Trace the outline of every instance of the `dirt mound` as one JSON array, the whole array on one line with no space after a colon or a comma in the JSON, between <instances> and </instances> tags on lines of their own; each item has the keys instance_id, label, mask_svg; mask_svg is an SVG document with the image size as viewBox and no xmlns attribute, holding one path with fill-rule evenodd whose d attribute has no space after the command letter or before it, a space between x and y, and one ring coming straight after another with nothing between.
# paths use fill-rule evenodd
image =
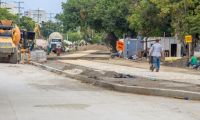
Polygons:
<instances>
[{"instance_id":1,"label":"dirt mound","mask_svg":"<svg viewBox=\"0 0 200 120\"><path fill-rule=\"evenodd\" d=\"M173 61L168 62L164 62L163 65L173 67L186 67L186 62L187 64L188 59L189 58L185 57L184 58Z\"/></svg>"},{"instance_id":2,"label":"dirt mound","mask_svg":"<svg viewBox=\"0 0 200 120\"><path fill-rule=\"evenodd\" d=\"M91 50L97 50L106 51L110 51L110 49L105 45L89 44L88 45L80 46L78 46L78 51L82 51Z\"/></svg>"}]
</instances>

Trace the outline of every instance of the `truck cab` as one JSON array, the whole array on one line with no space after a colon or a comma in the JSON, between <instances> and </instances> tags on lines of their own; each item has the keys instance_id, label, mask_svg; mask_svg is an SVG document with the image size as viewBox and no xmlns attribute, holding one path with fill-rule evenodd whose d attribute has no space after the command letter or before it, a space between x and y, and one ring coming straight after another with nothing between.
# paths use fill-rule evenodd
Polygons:
<instances>
[{"instance_id":1,"label":"truck cab","mask_svg":"<svg viewBox=\"0 0 200 120\"><path fill-rule=\"evenodd\" d=\"M20 32L19 28L15 25L13 23L11 20L1 20L0 23L0 57L1 61L6 61L12 63L17 63L18 61L18 49L17 49L20 39Z\"/></svg>"},{"instance_id":2,"label":"truck cab","mask_svg":"<svg viewBox=\"0 0 200 120\"><path fill-rule=\"evenodd\" d=\"M57 54L58 56L61 52L62 50L63 52L63 37L60 33L56 32L55 32L51 34L50 35L48 41L48 54L51 52L53 52Z\"/></svg>"}]
</instances>

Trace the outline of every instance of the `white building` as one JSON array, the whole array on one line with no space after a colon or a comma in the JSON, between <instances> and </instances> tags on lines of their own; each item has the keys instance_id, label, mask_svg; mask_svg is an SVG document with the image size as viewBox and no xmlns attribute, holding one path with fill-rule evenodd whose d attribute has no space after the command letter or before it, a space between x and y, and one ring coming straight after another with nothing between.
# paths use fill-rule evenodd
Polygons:
<instances>
[{"instance_id":1,"label":"white building","mask_svg":"<svg viewBox=\"0 0 200 120\"><path fill-rule=\"evenodd\" d=\"M31 18L36 22L40 24L44 21L45 22L47 22L47 14L45 10L38 9L36 10L31 10L25 11L24 15L30 17Z\"/></svg>"},{"instance_id":2,"label":"white building","mask_svg":"<svg viewBox=\"0 0 200 120\"><path fill-rule=\"evenodd\" d=\"M182 46L179 40L175 37L149 37L147 40L147 48L151 48L151 44L152 45L154 44L156 39L160 39L160 43L163 47L164 53L165 51L165 56L168 57L181 57L181 46ZM144 48L146 48L146 44L145 39L147 38L144 38Z\"/></svg>"},{"instance_id":3,"label":"white building","mask_svg":"<svg viewBox=\"0 0 200 120\"><path fill-rule=\"evenodd\" d=\"M16 8L16 5L13 3L3 3L2 2L1 7L4 8L8 9L9 12L13 14L17 14L18 12Z\"/></svg>"}]
</instances>

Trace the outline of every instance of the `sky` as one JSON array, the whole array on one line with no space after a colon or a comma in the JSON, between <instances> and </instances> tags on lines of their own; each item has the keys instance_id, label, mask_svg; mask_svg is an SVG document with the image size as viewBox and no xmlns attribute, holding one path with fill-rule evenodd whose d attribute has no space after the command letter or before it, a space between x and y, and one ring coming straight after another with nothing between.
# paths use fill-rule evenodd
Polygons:
<instances>
[{"instance_id":1,"label":"sky","mask_svg":"<svg viewBox=\"0 0 200 120\"><path fill-rule=\"evenodd\" d=\"M62 12L61 2L62 4L62 2L66 2L68 0L15 0L17 1L21 1L25 2L21 5L24 7L24 10L34 10L39 8L40 9L44 10L48 13L56 13L54 14Z\"/></svg>"}]
</instances>

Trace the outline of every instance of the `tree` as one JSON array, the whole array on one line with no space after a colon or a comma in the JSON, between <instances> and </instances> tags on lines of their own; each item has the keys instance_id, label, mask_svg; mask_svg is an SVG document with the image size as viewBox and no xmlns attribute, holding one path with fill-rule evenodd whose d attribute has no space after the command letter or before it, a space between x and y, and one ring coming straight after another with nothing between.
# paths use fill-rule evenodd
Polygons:
<instances>
[{"instance_id":1,"label":"tree","mask_svg":"<svg viewBox=\"0 0 200 120\"><path fill-rule=\"evenodd\" d=\"M164 14L162 15L165 16L169 14L172 16L171 21L172 29L174 29L175 33L181 41L184 46L184 36L187 35L193 35L193 47L191 48L195 48L199 40L199 35L200 31L199 27L200 23L199 11L200 13L200 1L198 0L174 0L176 1L170 0L165 0L161 2L158 1L160 0L150 0L153 2L157 5L157 7L161 9L161 10L160 14Z\"/></svg>"},{"instance_id":2,"label":"tree","mask_svg":"<svg viewBox=\"0 0 200 120\"><path fill-rule=\"evenodd\" d=\"M81 26L81 29L87 29L88 25L88 16L92 10L92 9L94 6L96 2L96 0L68 0L67 2L62 4L63 12L64 13L57 16L57 17L61 22L62 20L62 22L64 26L64 30L65 32L69 30L73 30L80 26Z\"/></svg>"},{"instance_id":3,"label":"tree","mask_svg":"<svg viewBox=\"0 0 200 120\"><path fill-rule=\"evenodd\" d=\"M93 38L92 39L92 43L102 43L104 38L105 37L103 33L95 33Z\"/></svg>"},{"instance_id":4,"label":"tree","mask_svg":"<svg viewBox=\"0 0 200 120\"><path fill-rule=\"evenodd\" d=\"M171 36L172 29L171 28L171 16L169 15L164 17L160 14L160 10L161 9L157 8L156 4L153 3L149 0L141 0L141 1L134 5L133 10L132 8L132 13L129 17L128 20L130 24L130 28L135 30L136 31L141 33L142 35L147 37L152 36L163 36L164 32L166 36Z\"/></svg>"},{"instance_id":5,"label":"tree","mask_svg":"<svg viewBox=\"0 0 200 120\"><path fill-rule=\"evenodd\" d=\"M182 41L186 34L191 34L199 39L199 32L200 6L199 8L200 0L69 0L62 4L63 9L63 13L58 16L59 20L63 23L65 32L69 30L73 30L80 26L82 32L87 36L87 30L90 29L94 30L94 33L107 33L106 42L108 42L115 51L115 44L117 39L121 37L125 34L132 32L140 33L144 36L163 36L165 33L165 36L174 36L176 33Z\"/></svg>"},{"instance_id":6,"label":"tree","mask_svg":"<svg viewBox=\"0 0 200 120\"><path fill-rule=\"evenodd\" d=\"M77 32L69 32L65 34L64 33L64 38L67 39L68 37L68 40L72 42L76 42L81 41L83 37L82 34L81 34Z\"/></svg>"},{"instance_id":7,"label":"tree","mask_svg":"<svg viewBox=\"0 0 200 120\"><path fill-rule=\"evenodd\" d=\"M128 32L129 30L130 32L129 25L127 19L127 18L129 14L129 9L131 5L132 1L133 0L125 0L127 1L119 0L99 0L93 10L93 12L91 16L90 22L89 22L91 27L96 30L99 31L108 33L107 34L106 41L110 44L112 49L115 51L116 51L116 41L117 41L119 37L123 37L123 34Z\"/></svg>"},{"instance_id":8,"label":"tree","mask_svg":"<svg viewBox=\"0 0 200 120\"><path fill-rule=\"evenodd\" d=\"M15 22L17 21L18 17L15 15L10 13L7 9L3 8L0 8L0 18L1 20L5 19L12 20Z\"/></svg>"},{"instance_id":9,"label":"tree","mask_svg":"<svg viewBox=\"0 0 200 120\"><path fill-rule=\"evenodd\" d=\"M60 22L46 21L48 22L43 22L41 26L41 35L42 33L43 37L48 38L49 35L53 32L61 32L62 33L63 32L62 28L63 30L62 25Z\"/></svg>"},{"instance_id":10,"label":"tree","mask_svg":"<svg viewBox=\"0 0 200 120\"><path fill-rule=\"evenodd\" d=\"M33 20L31 18L23 16L24 17L20 18L20 23L17 25L21 28L19 29L27 29L29 31L33 31L34 26L35 24ZM16 23L17 23L18 19L18 16L11 13L6 9L4 8L0 8L0 18L1 20L6 19L11 20Z\"/></svg>"},{"instance_id":11,"label":"tree","mask_svg":"<svg viewBox=\"0 0 200 120\"><path fill-rule=\"evenodd\" d=\"M118 37L122 37L124 33L130 30L128 26L127 18L129 13L129 8L132 1L133 0L120 1L122 0L70 0L66 1L68 2L62 4L63 10L63 14L60 15L59 18L63 23L64 24L64 28L66 31L69 30L73 30L77 27L81 26L81 32L82 32L86 33L88 29L92 29L96 32L105 32L108 34L107 39L108 37L108 42L115 51L115 44Z\"/></svg>"},{"instance_id":12,"label":"tree","mask_svg":"<svg viewBox=\"0 0 200 120\"><path fill-rule=\"evenodd\" d=\"M20 21L19 25L21 29L26 29L28 31L33 31L34 29L35 23L31 18L24 16L20 19Z\"/></svg>"},{"instance_id":13,"label":"tree","mask_svg":"<svg viewBox=\"0 0 200 120\"><path fill-rule=\"evenodd\" d=\"M134 30L141 34L141 35L146 37L145 43L146 42L145 52L148 52L147 45L147 41L148 37L152 36L156 36L159 37L164 35L167 36L171 36L172 29L171 28L171 17L170 15L163 17L161 13L160 15L161 9L157 7L155 3L154 3L150 0L142 0L135 4L132 10L132 14L129 16L128 20L130 24L130 26L129 27Z\"/></svg>"}]
</instances>

